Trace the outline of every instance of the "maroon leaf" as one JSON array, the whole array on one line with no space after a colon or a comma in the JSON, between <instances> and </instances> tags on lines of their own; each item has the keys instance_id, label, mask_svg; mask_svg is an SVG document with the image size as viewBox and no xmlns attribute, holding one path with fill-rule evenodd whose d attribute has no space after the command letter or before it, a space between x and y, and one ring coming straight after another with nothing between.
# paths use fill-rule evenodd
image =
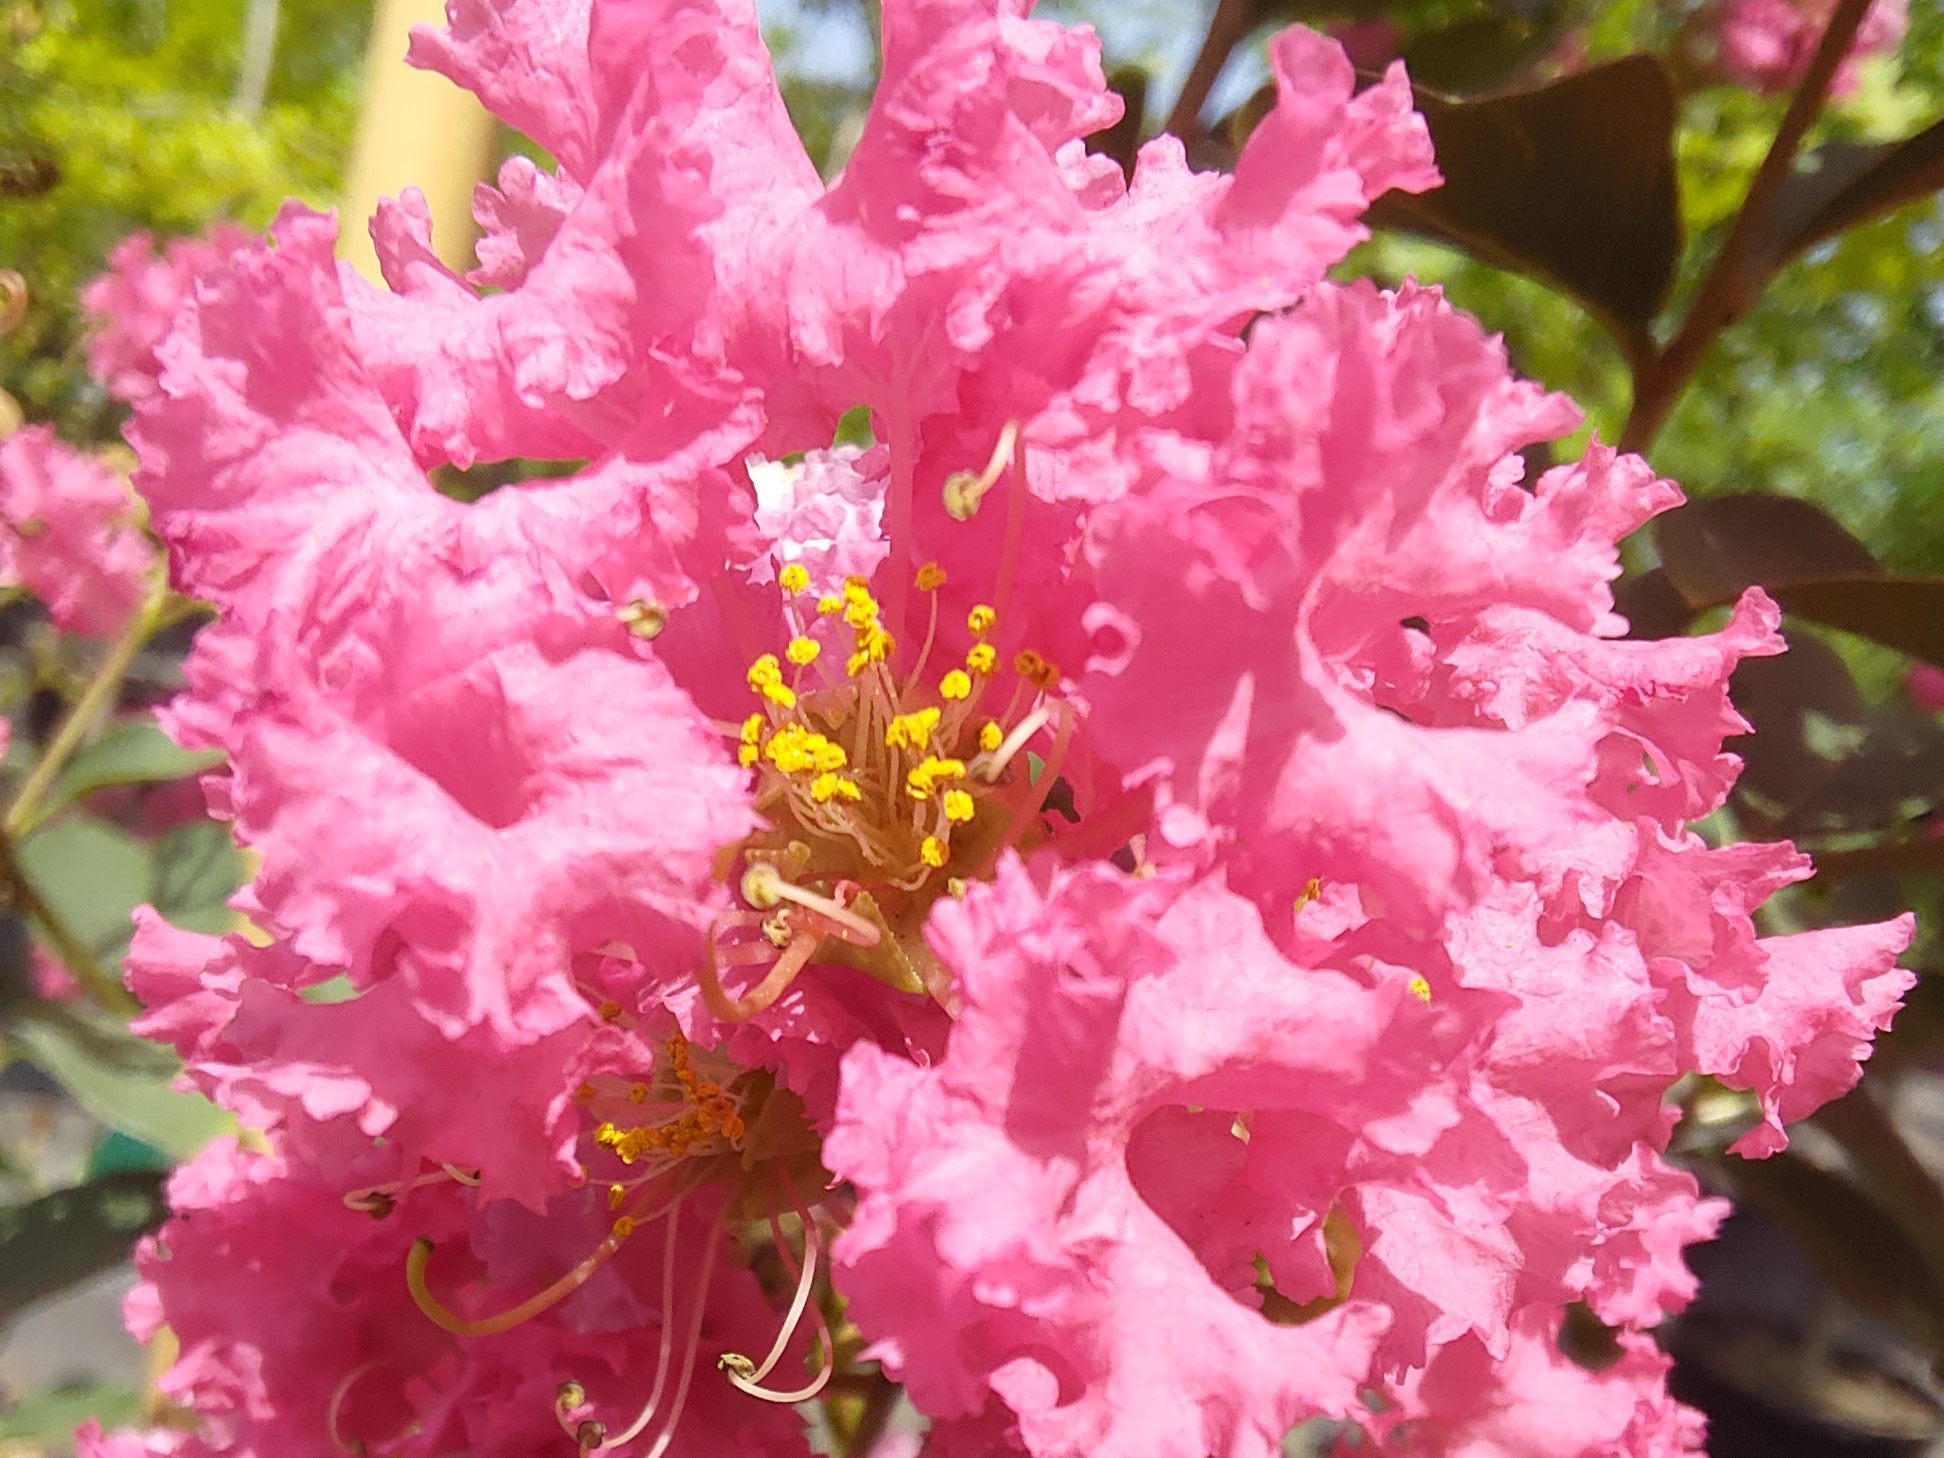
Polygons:
<instances>
[{"instance_id":1,"label":"maroon leaf","mask_svg":"<svg viewBox=\"0 0 1944 1458\"><path fill-rule=\"evenodd\" d=\"M1367 215L1375 225L1412 231L1452 244L1498 266L1532 275L1576 298L1636 356L1652 347L1648 328L1670 290L1682 243L1672 148L1676 97L1659 61L1638 54L1573 75L1536 90L1467 102L1450 101L1420 90L1416 98L1433 138L1445 185L1420 197L1388 194Z\"/></svg>"},{"instance_id":2,"label":"maroon leaf","mask_svg":"<svg viewBox=\"0 0 1944 1458\"><path fill-rule=\"evenodd\" d=\"M1818 243L1944 188L1944 124L1944 120L1911 137L1874 146L1839 141L1823 145L1806 159L1809 165L1791 175L1778 191L1750 259L1752 270L1763 277Z\"/></svg>"},{"instance_id":3,"label":"maroon leaf","mask_svg":"<svg viewBox=\"0 0 1944 1458\"><path fill-rule=\"evenodd\" d=\"M1768 588L1787 611L1863 637L1944 666L1944 577L1898 577L1864 574L1774 582Z\"/></svg>"},{"instance_id":4,"label":"maroon leaf","mask_svg":"<svg viewBox=\"0 0 1944 1458\"><path fill-rule=\"evenodd\" d=\"M1746 659L1737 667L1730 687L1735 708L1753 727L1753 734L1729 740L1725 747L1742 757L1745 766L1736 791L1773 823L1786 819L1796 807L1812 799L1859 743L1867 709L1848 669L1836 652L1810 633L1790 634L1789 651L1779 656Z\"/></svg>"},{"instance_id":5,"label":"maroon leaf","mask_svg":"<svg viewBox=\"0 0 1944 1458\"><path fill-rule=\"evenodd\" d=\"M1807 502L1772 494L1748 493L1697 500L1656 519L1654 530L1665 573L1691 607L1698 609L1732 602L1749 586L1759 584L1772 590L1787 581L1833 577L1862 577L1882 571L1871 553L1828 514Z\"/></svg>"}]
</instances>

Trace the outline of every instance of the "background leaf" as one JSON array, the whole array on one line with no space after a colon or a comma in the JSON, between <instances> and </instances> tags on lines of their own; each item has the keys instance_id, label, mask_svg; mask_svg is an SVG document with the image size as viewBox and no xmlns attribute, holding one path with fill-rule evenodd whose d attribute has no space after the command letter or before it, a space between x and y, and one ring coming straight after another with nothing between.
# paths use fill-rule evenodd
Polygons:
<instances>
[{"instance_id":1,"label":"background leaf","mask_svg":"<svg viewBox=\"0 0 1944 1458\"><path fill-rule=\"evenodd\" d=\"M0 1323L12 1317L25 1307L121 1263L138 1237L160 1226L167 1213L162 1193L164 1175L156 1171L126 1171L110 1174L80 1186L47 1194L24 1205L0 1209Z\"/></svg>"}]
</instances>

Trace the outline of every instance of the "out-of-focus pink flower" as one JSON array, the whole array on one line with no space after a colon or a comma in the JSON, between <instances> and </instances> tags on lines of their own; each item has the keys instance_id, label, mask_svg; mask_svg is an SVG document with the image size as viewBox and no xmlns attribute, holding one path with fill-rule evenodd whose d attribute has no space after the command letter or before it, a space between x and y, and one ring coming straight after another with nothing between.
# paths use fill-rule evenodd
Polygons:
<instances>
[{"instance_id":1,"label":"out-of-focus pink flower","mask_svg":"<svg viewBox=\"0 0 1944 1458\"><path fill-rule=\"evenodd\" d=\"M40 598L57 627L92 638L113 638L143 600L154 563L154 550L138 524L139 505L117 475L104 464L63 444L48 427L27 427L0 443L0 577Z\"/></svg>"},{"instance_id":2,"label":"out-of-focus pink flower","mask_svg":"<svg viewBox=\"0 0 1944 1458\"><path fill-rule=\"evenodd\" d=\"M1727 80L1765 95L1791 91L1802 80L1835 7L1834 0L1717 0L1705 17L1703 29L1712 40L1716 63ZM1855 88L1857 62L1896 51L1907 29L1907 0L1875 0L1866 14L1849 51L1834 76L1830 94L1842 98Z\"/></svg>"},{"instance_id":3,"label":"out-of-focus pink flower","mask_svg":"<svg viewBox=\"0 0 1944 1458\"><path fill-rule=\"evenodd\" d=\"M631 1457L795 1446L788 1410L858 1358L824 1326L836 1301L933 1423L927 1451L1269 1457L1291 1424L1324 1412L1425 1451L1488 1451L1573 1401L1575 1449L1653 1452L1692 1433L1639 1334L1693 1294L1680 1253L1721 1215L1665 1158L1676 1080L1699 1068L1757 1097L1753 1152L1845 1086L1908 977L1891 966L1908 924L1762 940L1750 913L1804 867L1788 847L1708 847L1686 831L1729 791L1733 665L1779 647L1774 605L1752 593L1712 636L1627 643L1609 593L1619 538L1680 497L1641 462L1602 448L1528 483L1519 453L1578 424L1434 291L1327 284L1377 192L1436 181L1401 69L1363 91L1338 47L1297 30L1270 43L1277 100L1229 177L1191 172L1177 140L1150 141L1129 178L1083 143L1117 114L1090 35L1031 20L1025 0L906 0L886 6L884 82L846 171L826 188L791 133L747 0L458 0L413 55L472 89L558 161L510 164L476 199L481 267L465 278L439 264L415 193L373 220L386 289L337 266L330 219L288 208L271 236L213 261L180 300L131 436L177 583L215 603L168 721L186 741L229 751L205 789L261 863L238 902L250 934L199 938L144 915L128 965L147 1033L180 1049L192 1082L265 1134L268 1154L218 1150L181 1175L134 1314L183 1336L170 1391L206 1421L189 1452L531 1453L545 1441ZM1550 1342L1575 1302L1621 1330L1625 1370L1576 1376ZM463 505L431 489L428 471L527 456L565 463ZM832 446L864 405L876 445Z\"/></svg>"},{"instance_id":4,"label":"out-of-focus pink flower","mask_svg":"<svg viewBox=\"0 0 1944 1458\"><path fill-rule=\"evenodd\" d=\"M82 994L81 984L68 967L54 956L37 947L30 954L31 979L35 995L47 1001L66 1003L76 1001Z\"/></svg>"},{"instance_id":5,"label":"out-of-focus pink flower","mask_svg":"<svg viewBox=\"0 0 1944 1458\"><path fill-rule=\"evenodd\" d=\"M96 328L88 350L90 372L117 397L132 404L153 394L159 367L153 350L169 331L179 306L189 294L198 275L242 248L252 235L234 224L218 223L202 238L168 240L158 253L152 236L142 231L131 235L108 254L108 271L85 286L80 299Z\"/></svg>"},{"instance_id":6,"label":"out-of-focus pink flower","mask_svg":"<svg viewBox=\"0 0 1944 1458\"><path fill-rule=\"evenodd\" d=\"M1931 714L1944 713L1944 668L1926 662L1916 661L1909 666L1905 676L1905 690L1917 707Z\"/></svg>"}]
</instances>

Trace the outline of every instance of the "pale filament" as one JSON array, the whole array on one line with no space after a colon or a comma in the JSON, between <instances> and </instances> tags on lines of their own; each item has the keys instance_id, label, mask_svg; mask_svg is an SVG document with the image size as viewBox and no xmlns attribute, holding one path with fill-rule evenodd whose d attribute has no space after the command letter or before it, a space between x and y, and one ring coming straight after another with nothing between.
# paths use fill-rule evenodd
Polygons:
<instances>
[{"instance_id":1,"label":"pale filament","mask_svg":"<svg viewBox=\"0 0 1944 1458\"><path fill-rule=\"evenodd\" d=\"M740 887L743 897L753 907L766 911L775 909L780 901L787 900L807 909L818 917L847 930L851 934L842 938L867 948L876 945L880 933L872 923L848 910L842 903L790 883L776 867L765 861L752 862L745 872ZM843 935L833 930L830 935Z\"/></svg>"},{"instance_id":2,"label":"pale filament","mask_svg":"<svg viewBox=\"0 0 1944 1458\"><path fill-rule=\"evenodd\" d=\"M480 1183L479 1173L466 1171L445 1162L438 1171L427 1171L411 1181L392 1181L347 1192L342 1199L349 1208L370 1212L381 1210L387 1201L394 1202L403 1194L449 1180L474 1188Z\"/></svg>"},{"instance_id":3,"label":"pale filament","mask_svg":"<svg viewBox=\"0 0 1944 1458\"><path fill-rule=\"evenodd\" d=\"M612 1444L603 1442L601 1446L615 1446L636 1436L647 1423L660 1403L666 1385L672 1351L674 1321L672 1310L678 1229L681 1200L679 1196L667 1217L662 1266L661 1299L663 1317L656 1372L650 1395L631 1429ZM569 1437L578 1437L579 1425L569 1425L567 1414L572 1408L556 1404L556 1420ZM581 1387L580 1395L584 1406L585 1390Z\"/></svg>"},{"instance_id":4,"label":"pale filament","mask_svg":"<svg viewBox=\"0 0 1944 1458\"><path fill-rule=\"evenodd\" d=\"M698 979L705 1003L716 1016L731 1022L744 1022L760 1014L782 995L810 961L826 937L865 947L875 946L880 938L876 927L847 911L840 923L823 912L824 899L781 881L777 884L816 903L815 910L794 904L782 913L792 934L780 953L765 941L747 945L762 949L757 957L746 956L747 947L720 947L720 932L735 922L726 917L713 928ZM773 954L775 962L756 987L739 998L731 997L721 982L718 965L756 963Z\"/></svg>"},{"instance_id":5,"label":"pale filament","mask_svg":"<svg viewBox=\"0 0 1944 1458\"><path fill-rule=\"evenodd\" d=\"M372 1359L354 1368L338 1383L329 1400L326 1411L327 1432L334 1447L340 1452L360 1458L366 1450L361 1440L344 1438L341 1427L342 1407L352 1387L358 1379L379 1365L378 1359Z\"/></svg>"},{"instance_id":6,"label":"pale filament","mask_svg":"<svg viewBox=\"0 0 1944 1458\"><path fill-rule=\"evenodd\" d=\"M713 1266L720 1241L711 1239L707 1243L684 1345L679 1379L665 1423L645 1458L662 1458L673 1439L674 1431L684 1409L694 1373L695 1359ZM593 1451L604 1452L631 1442L651 1421L658 1405L665 1369L659 1362L657 1387L650 1400L626 1431L611 1439L604 1439ZM673 1326L672 1305L664 1310L664 1354ZM671 1239L669 1247L671 1258L667 1268L668 1290L672 1297L673 1268Z\"/></svg>"},{"instance_id":7,"label":"pale filament","mask_svg":"<svg viewBox=\"0 0 1944 1458\"><path fill-rule=\"evenodd\" d=\"M835 1368L831 1339L821 1311L810 1302L823 1240L816 1220L800 1205L791 1189L790 1198L804 1230L805 1252L801 1266L776 1228L778 1220L772 1207L771 1223L776 1249L798 1281L791 1308L763 1364L754 1367L743 1353L725 1353L717 1363L737 1389L759 1399L785 1405L812 1400L827 1384ZM802 1321L807 1307L815 1322L824 1359L818 1375L802 1388L792 1392L780 1392L760 1385L777 1364Z\"/></svg>"}]
</instances>

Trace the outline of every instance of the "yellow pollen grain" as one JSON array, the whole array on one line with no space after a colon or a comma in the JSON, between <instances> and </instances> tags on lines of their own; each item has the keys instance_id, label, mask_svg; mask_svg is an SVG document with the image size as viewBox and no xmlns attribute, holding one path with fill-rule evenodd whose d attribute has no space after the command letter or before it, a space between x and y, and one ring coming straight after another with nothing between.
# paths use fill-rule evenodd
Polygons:
<instances>
[{"instance_id":1,"label":"yellow pollen grain","mask_svg":"<svg viewBox=\"0 0 1944 1458\"><path fill-rule=\"evenodd\" d=\"M778 582L784 591L794 594L799 594L807 591L809 584L809 576L807 570L800 564L793 563L784 567L779 575Z\"/></svg>"},{"instance_id":2,"label":"yellow pollen grain","mask_svg":"<svg viewBox=\"0 0 1944 1458\"><path fill-rule=\"evenodd\" d=\"M940 682L940 693L946 700L957 701L963 700L969 696L972 686L970 677L963 671L955 669L947 673Z\"/></svg>"},{"instance_id":3,"label":"yellow pollen grain","mask_svg":"<svg viewBox=\"0 0 1944 1458\"><path fill-rule=\"evenodd\" d=\"M906 791L911 798L921 800L928 799L941 783L962 779L967 771L964 763L958 760L929 757L907 773Z\"/></svg>"},{"instance_id":4,"label":"yellow pollen grain","mask_svg":"<svg viewBox=\"0 0 1944 1458\"><path fill-rule=\"evenodd\" d=\"M917 571L915 583L917 589L926 592L935 591L946 583L946 574L940 565L935 562L927 562Z\"/></svg>"},{"instance_id":5,"label":"yellow pollen grain","mask_svg":"<svg viewBox=\"0 0 1944 1458\"><path fill-rule=\"evenodd\" d=\"M855 783L830 772L826 772L816 777L811 786L811 798L818 803L827 803L833 799L842 799L854 803L862 799L862 792Z\"/></svg>"},{"instance_id":6,"label":"yellow pollen grain","mask_svg":"<svg viewBox=\"0 0 1944 1458\"><path fill-rule=\"evenodd\" d=\"M972 795L962 790L952 790L947 792L943 798L943 809L948 820L955 823L969 822L975 815L975 805Z\"/></svg>"},{"instance_id":7,"label":"yellow pollen grain","mask_svg":"<svg viewBox=\"0 0 1944 1458\"><path fill-rule=\"evenodd\" d=\"M1411 995L1422 1003L1428 1005L1432 999L1432 990L1428 980L1421 975L1414 975L1407 984L1407 989Z\"/></svg>"},{"instance_id":8,"label":"yellow pollen grain","mask_svg":"<svg viewBox=\"0 0 1944 1458\"><path fill-rule=\"evenodd\" d=\"M968 650L965 662L968 669L983 676L990 676L996 668L996 651L990 643L978 643Z\"/></svg>"},{"instance_id":9,"label":"yellow pollen grain","mask_svg":"<svg viewBox=\"0 0 1944 1458\"><path fill-rule=\"evenodd\" d=\"M979 729L978 742L981 750L987 753L995 753L1004 742L1004 732L996 721L988 721Z\"/></svg>"},{"instance_id":10,"label":"yellow pollen grain","mask_svg":"<svg viewBox=\"0 0 1944 1458\"><path fill-rule=\"evenodd\" d=\"M786 649L786 656L793 665L802 666L810 664L819 656L821 649L819 644L813 640L805 637L797 637L790 641Z\"/></svg>"},{"instance_id":11,"label":"yellow pollen grain","mask_svg":"<svg viewBox=\"0 0 1944 1458\"><path fill-rule=\"evenodd\" d=\"M856 640L857 650L848 658L846 670L848 676L855 677L871 664L886 661L896 645L892 636L873 621L858 631Z\"/></svg>"},{"instance_id":12,"label":"yellow pollen grain","mask_svg":"<svg viewBox=\"0 0 1944 1458\"><path fill-rule=\"evenodd\" d=\"M888 748L913 750L921 752L927 748L942 713L935 706L894 716L886 726L885 743Z\"/></svg>"},{"instance_id":13,"label":"yellow pollen grain","mask_svg":"<svg viewBox=\"0 0 1944 1458\"><path fill-rule=\"evenodd\" d=\"M996 612L990 605L980 604L973 607L968 614L967 623L972 632L983 635L989 631L996 621Z\"/></svg>"},{"instance_id":14,"label":"yellow pollen grain","mask_svg":"<svg viewBox=\"0 0 1944 1458\"><path fill-rule=\"evenodd\" d=\"M939 868L945 865L947 857L947 851L943 842L935 836L926 836L922 843L920 850L921 858L926 865L933 868Z\"/></svg>"}]
</instances>

